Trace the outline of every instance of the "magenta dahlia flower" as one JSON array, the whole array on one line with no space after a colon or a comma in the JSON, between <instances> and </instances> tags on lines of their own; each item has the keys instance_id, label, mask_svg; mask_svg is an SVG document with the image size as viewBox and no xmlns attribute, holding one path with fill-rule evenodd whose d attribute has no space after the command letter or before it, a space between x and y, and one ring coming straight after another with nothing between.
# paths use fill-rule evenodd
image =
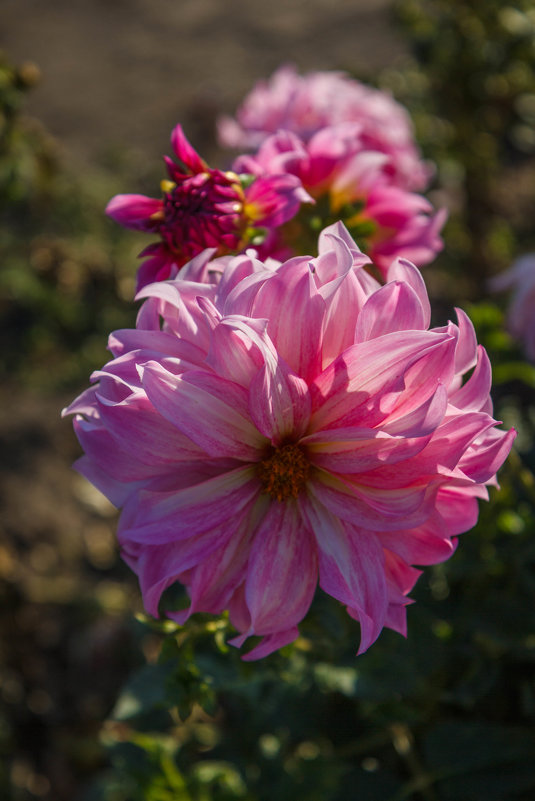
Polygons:
<instances>
[{"instance_id":1,"label":"magenta dahlia flower","mask_svg":"<svg viewBox=\"0 0 535 801\"><path fill-rule=\"evenodd\" d=\"M355 133L359 124L348 122L320 129L307 143L291 132L282 131L266 139L255 154L238 156L233 166L236 171L261 176L286 172L297 176L304 187L316 201L316 205L302 210L300 217L302 230L297 230L294 222L290 223L291 231L276 230L266 243L262 255L290 255L296 242L301 243L312 223L326 224L334 220L342 219L356 241L365 250L384 277L392 260L405 257L420 267L432 261L443 246L440 231L446 219L446 210L435 211L428 199L393 184L388 169L390 157L377 151L362 150Z\"/></svg>"},{"instance_id":2,"label":"magenta dahlia flower","mask_svg":"<svg viewBox=\"0 0 535 801\"><path fill-rule=\"evenodd\" d=\"M315 72L300 76L292 65L285 65L278 69L268 81L260 81L247 96L238 110L235 120L229 117L222 118L219 123L220 142L225 146L243 149L256 149L270 135L282 130L294 132L306 143L321 129L346 122L356 123L353 134L360 150L375 150L389 155L388 168L394 184L403 188L421 191L427 187L434 171L431 165L423 161L415 140L411 121L406 109L385 92L368 87L340 72Z\"/></svg>"},{"instance_id":3,"label":"magenta dahlia flower","mask_svg":"<svg viewBox=\"0 0 535 801\"><path fill-rule=\"evenodd\" d=\"M182 623L194 612L220 613L226 609L238 634L231 642L240 647L250 635L263 637L245 659L257 659L294 640L318 586L339 601L360 624L360 653L372 645L384 626L405 634L407 596L420 574L414 566L444 561L455 551L456 537L476 523L479 503L511 447L515 432L499 430L491 414L489 360L464 312L458 311L458 322L429 330L430 308L423 280L414 265L399 259L390 266L387 285L380 286L362 266L368 262L340 223L321 233L318 258L294 258L270 270L251 253L210 261L210 252L198 256L177 279L145 287L136 329L116 331L109 339L113 359L93 375L94 384L67 409L85 453L76 468L122 509L118 535L123 557L138 575L147 612L157 617L163 590L178 581L188 588L190 607L167 615Z\"/></svg>"},{"instance_id":4,"label":"magenta dahlia flower","mask_svg":"<svg viewBox=\"0 0 535 801\"><path fill-rule=\"evenodd\" d=\"M135 194L117 195L107 204L106 213L122 226L159 235L159 241L148 246L140 255L146 258L138 272L137 290L150 283L176 276L179 269L205 248L215 248L217 255L238 252L265 234L263 230L279 226L295 215L303 202L311 201L297 177L289 174L265 175L244 183L237 174L210 168L188 142L179 124L172 132L171 143L180 165L165 157L169 179L161 182L163 198L157 199Z\"/></svg>"},{"instance_id":5,"label":"magenta dahlia flower","mask_svg":"<svg viewBox=\"0 0 535 801\"><path fill-rule=\"evenodd\" d=\"M535 253L529 253L516 260L509 270L491 280L491 288L496 291L513 290L507 314L507 326L512 336L523 344L524 349L530 361L535 362Z\"/></svg>"}]
</instances>

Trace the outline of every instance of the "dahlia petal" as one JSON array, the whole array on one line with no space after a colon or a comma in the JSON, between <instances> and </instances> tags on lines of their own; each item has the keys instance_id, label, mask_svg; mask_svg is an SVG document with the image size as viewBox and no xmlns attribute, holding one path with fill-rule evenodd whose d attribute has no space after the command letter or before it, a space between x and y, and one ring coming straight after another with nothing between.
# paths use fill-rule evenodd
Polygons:
<instances>
[{"instance_id":1,"label":"dahlia petal","mask_svg":"<svg viewBox=\"0 0 535 801\"><path fill-rule=\"evenodd\" d=\"M63 409L61 413L62 418L70 414L81 415L90 418L99 419L99 415L95 405L95 400L96 386L91 386L85 390L68 406Z\"/></svg>"},{"instance_id":2,"label":"dahlia petal","mask_svg":"<svg viewBox=\"0 0 535 801\"><path fill-rule=\"evenodd\" d=\"M418 268L411 262L406 259L398 258L391 263L387 273L387 281L402 281L407 283L417 295L420 301L424 316L424 328L427 329L430 323L431 317L431 309L426 287L424 280Z\"/></svg>"},{"instance_id":3,"label":"dahlia petal","mask_svg":"<svg viewBox=\"0 0 535 801\"><path fill-rule=\"evenodd\" d=\"M350 424L363 425L373 425L385 417L389 410L385 402L390 397L388 405L392 407L403 391L405 376L411 366L416 365L421 379L418 388L421 395L411 391L409 399L412 403L420 401L436 390L437 382L451 366L451 350L456 341L450 335L424 331L406 331L401 338L397 332L351 346L318 376L311 386L312 408L311 431Z\"/></svg>"},{"instance_id":4,"label":"dahlia petal","mask_svg":"<svg viewBox=\"0 0 535 801\"><path fill-rule=\"evenodd\" d=\"M119 403L110 402L97 393L102 423L122 449L144 464L158 466L163 470L178 466L185 461L189 462L196 459L206 459L206 454L171 423L164 419L144 395L130 398Z\"/></svg>"},{"instance_id":5,"label":"dahlia petal","mask_svg":"<svg viewBox=\"0 0 535 801\"><path fill-rule=\"evenodd\" d=\"M265 636L259 644L249 652L241 657L243 661L253 661L264 657L292 642L300 635L297 627L291 627L290 629ZM229 640L229 644L235 644L235 640Z\"/></svg>"},{"instance_id":6,"label":"dahlia petal","mask_svg":"<svg viewBox=\"0 0 535 801\"><path fill-rule=\"evenodd\" d=\"M504 461L510 451L517 433L513 428L506 432L494 429L485 434L484 442L473 447L464 455L459 464L462 470L469 478L478 483L484 483L491 480Z\"/></svg>"},{"instance_id":7,"label":"dahlia petal","mask_svg":"<svg viewBox=\"0 0 535 801\"><path fill-rule=\"evenodd\" d=\"M261 450L268 443L249 420L247 391L243 388L218 376L198 371L190 371L184 377L172 375L155 362L150 362L143 366L143 385L150 401L163 416L210 455L218 457L230 457L248 461L257 461Z\"/></svg>"},{"instance_id":8,"label":"dahlia petal","mask_svg":"<svg viewBox=\"0 0 535 801\"><path fill-rule=\"evenodd\" d=\"M323 229L319 236L318 243L318 252L320 257L332 250L332 244L333 240L339 239L346 245L350 252L353 260L353 267L358 268L371 263L370 258L362 252L349 233L345 225L342 222L338 221ZM340 271L340 267L336 267L335 270ZM343 263L345 266L345 256ZM379 284L375 282L378 288Z\"/></svg>"},{"instance_id":9,"label":"dahlia petal","mask_svg":"<svg viewBox=\"0 0 535 801\"><path fill-rule=\"evenodd\" d=\"M442 537L434 531L432 526L428 522L412 529L389 532L381 532L377 534L383 547L397 554L403 559L411 564L428 565L440 563L450 558L456 549L456 542L447 537Z\"/></svg>"},{"instance_id":10,"label":"dahlia petal","mask_svg":"<svg viewBox=\"0 0 535 801\"><path fill-rule=\"evenodd\" d=\"M296 215L299 210L301 203L314 203L313 199L303 187L298 177L286 174L270 175L258 177L251 185L246 192L246 210L255 212L251 215L257 224L269 227L279 227Z\"/></svg>"},{"instance_id":11,"label":"dahlia petal","mask_svg":"<svg viewBox=\"0 0 535 801\"><path fill-rule=\"evenodd\" d=\"M132 459L132 454L124 450L109 432L104 428L100 422L96 423L77 416L73 423L74 429L81 446L90 460L96 464L98 468L122 483L144 481L162 473L162 468L157 465L147 464L138 459Z\"/></svg>"},{"instance_id":12,"label":"dahlia petal","mask_svg":"<svg viewBox=\"0 0 535 801\"><path fill-rule=\"evenodd\" d=\"M256 332L246 319L237 321L227 317L213 330L210 348L205 363L214 370L217 375L239 384L243 387L248 387L263 364L263 353L259 348L256 341L259 329L261 337L265 332L267 325L265 321L254 321L260 323ZM248 336L247 331L252 331L252 336Z\"/></svg>"},{"instance_id":13,"label":"dahlia petal","mask_svg":"<svg viewBox=\"0 0 535 801\"><path fill-rule=\"evenodd\" d=\"M428 438L420 438L395 437L381 430L351 427L316 432L301 439L300 444L306 448L307 454L314 465L339 474L353 474L370 470L380 467L386 462L393 464L413 456L425 447Z\"/></svg>"},{"instance_id":14,"label":"dahlia petal","mask_svg":"<svg viewBox=\"0 0 535 801\"><path fill-rule=\"evenodd\" d=\"M117 357L132 351L144 350L171 356L183 360L193 367L202 365L205 360L206 353L195 344L163 331L146 331L135 329L123 329L112 332L108 341L108 349Z\"/></svg>"},{"instance_id":15,"label":"dahlia petal","mask_svg":"<svg viewBox=\"0 0 535 801\"><path fill-rule=\"evenodd\" d=\"M486 352L482 346L478 346L477 350L478 356L477 364L471 377L464 385L450 395L450 403L464 411L481 411L485 409L488 402L492 378L490 361Z\"/></svg>"},{"instance_id":16,"label":"dahlia petal","mask_svg":"<svg viewBox=\"0 0 535 801\"><path fill-rule=\"evenodd\" d=\"M342 520L373 531L385 531L398 529L403 525L418 525L424 522L432 512L433 492L433 483L426 475L419 485L415 485L389 488L369 486L369 473L365 474L368 484L361 483L365 476L361 476L358 484L349 481L350 475L346 475L344 481L327 472L322 472L320 477L309 480L310 490L332 515L338 517Z\"/></svg>"},{"instance_id":17,"label":"dahlia petal","mask_svg":"<svg viewBox=\"0 0 535 801\"><path fill-rule=\"evenodd\" d=\"M136 491L144 482L130 482L132 481L121 482L103 470L88 456L84 455L73 463L73 468L81 475L85 478L97 489L117 508L121 507L126 501L129 495Z\"/></svg>"},{"instance_id":18,"label":"dahlia petal","mask_svg":"<svg viewBox=\"0 0 535 801\"><path fill-rule=\"evenodd\" d=\"M265 362L251 382L249 407L251 417L260 432L274 444L278 445L290 436L301 436L306 430L310 417L310 398L306 382L293 373L280 359L278 363Z\"/></svg>"},{"instance_id":19,"label":"dahlia petal","mask_svg":"<svg viewBox=\"0 0 535 801\"><path fill-rule=\"evenodd\" d=\"M356 326L355 341L360 342L376 338L385 334L411 329L416 330L423 330L427 329L425 314L418 296L407 283L395 281L387 284L370 296L361 310Z\"/></svg>"},{"instance_id":20,"label":"dahlia petal","mask_svg":"<svg viewBox=\"0 0 535 801\"><path fill-rule=\"evenodd\" d=\"M162 593L175 582L180 574L189 569L208 559L213 552L226 544L232 536L232 530L227 525L222 526L180 541L145 547L137 561L136 568L142 593L144 606L147 612L155 617L159 617L158 607Z\"/></svg>"},{"instance_id":21,"label":"dahlia petal","mask_svg":"<svg viewBox=\"0 0 535 801\"><path fill-rule=\"evenodd\" d=\"M229 605L229 601L245 578L251 543L253 537L255 512L246 507L233 529L229 529L230 539L221 541L213 552L196 567L188 584L188 590L191 601L189 609L178 612L167 612L168 616L181 624L194 612L220 613ZM250 622L247 616L247 627Z\"/></svg>"},{"instance_id":22,"label":"dahlia petal","mask_svg":"<svg viewBox=\"0 0 535 801\"><path fill-rule=\"evenodd\" d=\"M159 217L163 209L163 203L161 199L155 199L139 194L120 194L113 197L106 206L105 213L120 225L136 230L148 232L157 230L161 221Z\"/></svg>"},{"instance_id":23,"label":"dahlia petal","mask_svg":"<svg viewBox=\"0 0 535 801\"><path fill-rule=\"evenodd\" d=\"M203 173L207 168L207 164L199 155L192 146L185 135L181 125L177 124L173 130L171 136L171 143L174 151L178 159L193 173Z\"/></svg>"},{"instance_id":24,"label":"dahlia petal","mask_svg":"<svg viewBox=\"0 0 535 801\"><path fill-rule=\"evenodd\" d=\"M259 486L254 476L254 471L250 466L229 471L201 483L180 489L161 492L143 490L134 498L130 498L125 506L120 522L119 531L120 541L129 541L155 545L168 543L204 533L225 523L234 530L236 517L259 492Z\"/></svg>"},{"instance_id":25,"label":"dahlia petal","mask_svg":"<svg viewBox=\"0 0 535 801\"><path fill-rule=\"evenodd\" d=\"M268 333L278 352L297 375L305 379L316 373L320 362L321 334L325 308L325 303L317 291L308 265L301 259L284 263L271 278L260 286L254 304L252 316L268 319ZM292 326L287 324L291 318Z\"/></svg>"},{"instance_id":26,"label":"dahlia petal","mask_svg":"<svg viewBox=\"0 0 535 801\"><path fill-rule=\"evenodd\" d=\"M448 404L448 395L445 387L440 382L434 393L426 400L418 406L408 411L405 405L403 414L399 414L398 408L383 422L383 429L391 435L402 435L406 437L424 437L432 434L438 427L444 418Z\"/></svg>"},{"instance_id":27,"label":"dahlia petal","mask_svg":"<svg viewBox=\"0 0 535 801\"><path fill-rule=\"evenodd\" d=\"M387 594L383 551L376 537L368 532L362 533L356 526L338 519L317 502L308 498L302 507L316 538L318 547L320 586L327 593L358 612L358 616L361 626L361 640L359 653L365 651L377 638L383 626L387 607Z\"/></svg>"},{"instance_id":28,"label":"dahlia petal","mask_svg":"<svg viewBox=\"0 0 535 801\"><path fill-rule=\"evenodd\" d=\"M257 530L251 548L245 585L245 598L251 619L249 634L276 634L296 625L307 612L313 597L317 583L317 558L312 537L298 510L296 503L288 502L284 503L272 502Z\"/></svg>"},{"instance_id":29,"label":"dahlia petal","mask_svg":"<svg viewBox=\"0 0 535 801\"><path fill-rule=\"evenodd\" d=\"M459 336L455 356L455 371L459 374L463 374L475 366L477 358L477 340L474 326L464 311L459 308L455 309L457 315L459 331Z\"/></svg>"},{"instance_id":30,"label":"dahlia petal","mask_svg":"<svg viewBox=\"0 0 535 801\"><path fill-rule=\"evenodd\" d=\"M400 634L405 637L407 636L407 622L406 605L396 604L389 604L385 617L384 627L388 628ZM411 602L408 600L407 604Z\"/></svg>"}]
</instances>

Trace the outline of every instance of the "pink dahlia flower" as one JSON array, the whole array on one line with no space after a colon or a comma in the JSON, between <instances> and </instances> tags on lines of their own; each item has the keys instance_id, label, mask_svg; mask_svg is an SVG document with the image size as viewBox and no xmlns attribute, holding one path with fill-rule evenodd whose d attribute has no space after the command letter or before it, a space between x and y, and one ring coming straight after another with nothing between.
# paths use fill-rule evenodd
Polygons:
<instances>
[{"instance_id":1,"label":"pink dahlia flower","mask_svg":"<svg viewBox=\"0 0 535 801\"><path fill-rule=\"evenodd\" d=\"M384 626L405 634L407 596L420 574L413 566L445 561L454 552L457 535L475 525L479 498L487 498L487 487L510 450L515 433L499 430L491 414L489 360L464 312L458 311L458 322L429 330L430 308L423 280L414 265L399 259L390 266L387 285L380 286L362 266L367 262L340 223L321 232L318 258L294 258L270 270L251 253L210 261L210 253L199 255L176 280L145 286L136 330L119 330L110 336L111 361L93 375L94 384L67 409L85 453L76 468L122 509L118 534L123 557L138 575L147 612L157 617L162 592L176 581L186 585L190 608L166 614L182 623L194 612L220 613L226 609L239 634L230 642L240 647L250 635L263 638L245 658L257 659L294 640L318 586L339 601L360 624L360 653L372 645Z\"/></svg>"},{"instance_id":2,"label":"pink dahlia flower","mask_svg":"<svg viewBox=\"0 0 535 801\"><path fill-rule=\"evenodd\" d=\"M286 254L290 255L293 244L302 240L313 221L319 220L324 224L341 218L356 241L365 250L384 277L393 258L407 258L420 267L430 262L444 246L439 234L446 218L445 209L435 212L430 202L425 198L393 184L388 171L389 159L384 153L361 149L355 134L358 124L348 122L320 129L307 143L293 133L281 131L265 140L256 154L239 156L233 165L236 171L261 176L286 172L297 176L304 187L316 201L316 205L302 210L299 218L304 230L300 232L292 221L290 235L283 230L274 231L263 250L263 255L280 254L287 244Z\"/></svg>"},{"instance_id":3,"label":"pink dahlia flower","mask_svg":"<svg viewBox=\"0 0 535 801\"><path fill-rule=\"evenodd\" d=\"M282 130L294 132L306 143L323 128L346 122L356 123L353 134L360 150L377 150L389 156L388 169L395 184L407 189L422 190L426 188L433 174L433 167L422 160L421 154L415 142L411 120L405 108L394 100L388 93L368 87L340 72L315 72L300 76L291 64L278 68L269 81L260 81L248 95L238 110L235 120L226 116L219 121L219 134L222 145L237 148L256 149L270 135Z\"/></svg>"},{"instance_id":4,"label":"pink dahlia flower","mask_svg":"<svg viewBox=\"0 0 535 801\"><path fill-rule=\"evenodd\" d=\"M516 260L508 271L492 279L491 288L496 291L512 289L512 295L507 314L507 327L514 338L523 343L524 349L529 359L535 363L535 252L523 256Z\"/></svg>"},{"instance_id":5,"label":"pink dahlia flower","mask_svg":"<svg viewBox=\"0 0 535 801\"><path fill-rule=\"evenodd\" d=\"M175 277L179 269L205 248L215 248L217 255L241 251L255 238L264 234L263 229L280 226L296 214L302 202L311 200L295 176L288 174L260 176L245 186L237 174L210 168L193 148L184 135L181 126L177 125L172 134L171 142L179 164L165 157L169 178L161 183L163 198L157 199L135 194L117 195L107 204L106 213L122 226L158 235L160 241L148 246L140 255L146 258L138 273L137 290L150 283Z\"/></svg>"}]
</instances>

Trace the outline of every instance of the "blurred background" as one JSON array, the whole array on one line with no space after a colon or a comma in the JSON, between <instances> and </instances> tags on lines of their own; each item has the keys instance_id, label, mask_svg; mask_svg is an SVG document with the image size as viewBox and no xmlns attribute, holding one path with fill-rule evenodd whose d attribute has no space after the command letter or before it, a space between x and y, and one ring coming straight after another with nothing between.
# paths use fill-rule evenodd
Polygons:
<instances>
[{"instance_id":1,"label":"blurred background","mask_svg":"<svg viewBox=\"0 0 535 801\"><path fill-rule=\"evenodd\" d=\"M516 256L535 249L535 5L527 0L510 4L502 0L300 0L286 1L154 0L0 0L0 503L0 797L11 801L92 799L108 801L345 800L484 801L533 798L535 687L535 495L533 443L535 371L504 329L503 299L489 296L487 280L507 268ZM146 241L107 220L102 212L111 195L121 192L155 193L171 129L180 121L194 146L215 166L229 158L216 147L215 122L221 113L232 113L253 84L287 61L301 70L338 69L393 93L411 111L423 153L438 164L430 199L450 211L443 254L425 271L438 324L443 324L456 304L468 309L493 360L497 416L519 430L518 449L501 475L502 488L452 561L421 576L409 616L409 640L386 632L367 655L354 659L359 631L321 598L303 631L306 647L246 667L200 624L178 655L176 638L143 623L136 580L117 558L114 509L69 467L80 452L69 421L60 421L60 410L87 385L89 373L104 362L107 333L134 324L135 257Z\"/></svg>"}]
</instances>

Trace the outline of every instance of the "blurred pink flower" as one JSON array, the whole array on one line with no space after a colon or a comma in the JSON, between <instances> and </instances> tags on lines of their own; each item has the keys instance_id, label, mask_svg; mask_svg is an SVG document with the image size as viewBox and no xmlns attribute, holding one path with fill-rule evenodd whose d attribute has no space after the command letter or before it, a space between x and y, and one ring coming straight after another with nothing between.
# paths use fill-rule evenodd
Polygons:
<instances>
[{"instance_id":1,"label":"blurred pink flower","mask_svg":"<svg viewBox=\"0 0 535 801\"><path fill-rule=\"evenodd\" d=\"M289 174L261 176L245 187L236 173L211 169L200 157L187 140L179 124L172 133L171 142L179 164L165 157L169 178L161 183L163 199L156 199L134 194L117 195L107 204L106 213L117 222L126 227L159 235L160 241L149 245L140 255L146 258L138 272L137 290L152 282L176 276L179 269L205 248L215 248L218 255L241 251L266 228L279 226L297 213L301 203L311 201L297 178Z\"/></svg>"},{"instance_id":2,"label":"blurred pink flower","mask_svg":"<svg viewBox=\"0 0 535 801\"><path fill-rule=\"evenodd\" d=\"M495 291L512 289L512 295L507 314L507 327L514 338L523 343L524 349L529 359L535 363L535 253L529 253L517 259L509 270L491 280L491 288Z\"/></svg>"},{"instance_id":3,"label":"blurred pink flower","mask_svg":"<svg viewBox=\"0 0 535 801\"><path fill-rule=\"evenodd\" d=\"M440 232L446 218L445 209L435 212L430 202L425 198L393 184L388 171L389 159L384 153L362 149L355 134L358 124L347 122L320 129L306 142L291 132L282 131L266 139L255 154L238 156L233 166L237 172L259 176L286 173L296 175L304 187L316 201L316 206L310 208L306 220L319 218L323 224L339 218L343 221L355 239L365 250L384 277L393 258L407 258L420 267L430 262L443 247ZM285 244L287 257L294 251L294 245L304 237L291 222L291 235L283 230L274 231L263 247L261 255L281 255Z\"/></svg>"},{"instance_id":4,"label":"blurred pink flower","mask_svg":"<svg viewBox=\"0 0 535 801\"><path fill-rule=\"evenodd\" d=\"M147 611L156 617L162 592L177 581L188 587L190 608L167 615L182 623L194 612L220 613L227 608L238 635L230 642L239 647L252 634L264 638L245 658L258 659L294 640L318 585L345 606L361 626L360 653L374 642L384 626L405 634L407 596L420 574L412 565L428 565L447 559L455 551L456 537L476 524L479 503L510 449L515 433L500 431L491 415L489 360L464 312L458 311L458 323L428 330L431 309L419 270L404 259L393 262L383 287L362 267L368 262L340 223L320 233L318 258L296 257L270 270L251 253L210 261L210 252L197 256L175 280L145 286L136 329L116 331L108 340L113 359L93 375L94 384L68 408L84 453L76 468L122 509L118 534L123 556L138 575Z\"/></svg>"},{"instance_id":5,"label":"blurred pink flower","mask_svg":"<svg viewBox=\"0 0 535 801\"><path fill-rule=\"evenodd\" d=\"M371 88L339 72L315 72L300 76L292 65L286 65L279 68L268 81L260 81L247 96L238 110L235 120L229 117L222 118L219 123L220 142L225 146L243 149L256 149L271 134L284 130L295 133L306 143L323 128L346 122L354 122L353 135L360 150L376 150L389 156L387 168L394 184L406 189L421 190L426 188L434 171L431 165L423 161L415 140L411 121L407 111L386 92Z\"/></svg>"}]
</instances>

